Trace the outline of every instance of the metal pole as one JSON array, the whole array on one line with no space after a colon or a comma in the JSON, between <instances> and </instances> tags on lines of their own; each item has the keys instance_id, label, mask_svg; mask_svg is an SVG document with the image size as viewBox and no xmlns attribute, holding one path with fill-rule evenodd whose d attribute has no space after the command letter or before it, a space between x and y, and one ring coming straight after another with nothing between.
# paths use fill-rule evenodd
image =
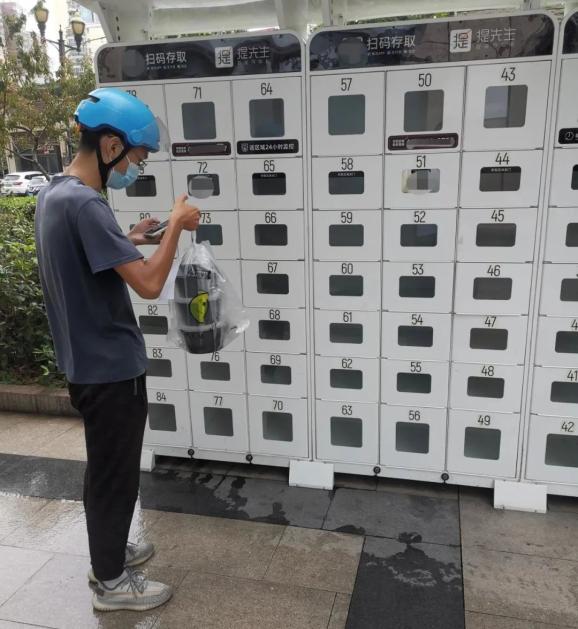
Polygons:
<instances>
[{"instance_id":1,"label":"metal pole","mask_svg":"<svg viewBox=\"0 0 578 629\"><path fill-rule=\"evenodd\" d=\"M58 43L59 57L60 65L62 66L64 62L65 56L65 44L63 36L63 32L61 28L61 26L59 26L59 36Z\"/></svg>"}]
</instances>

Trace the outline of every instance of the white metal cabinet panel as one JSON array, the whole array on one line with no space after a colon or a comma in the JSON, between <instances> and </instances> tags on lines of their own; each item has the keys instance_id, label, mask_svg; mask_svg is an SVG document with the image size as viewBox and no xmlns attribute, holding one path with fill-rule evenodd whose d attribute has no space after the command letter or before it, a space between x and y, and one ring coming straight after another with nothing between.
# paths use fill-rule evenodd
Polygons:
<instances>
[{"instance_id":1,"label":"white metal cabinet panel","mask_svg":"<svg viewBox=\"0 0 578 629\"><path fill-rule=\"evenodd\" d=\"M172 182L169 162L148 162L134 184L126 188L114 190L114 209L118 211L159 212L168 212L172 208L174 201Z\"/></svg>"},{"instance_id":2,"label":"white metal cabinet panel","mask_svg":"<svg viewBox=\"0 0 578 629\"><path fill-rule=\"evenodd\" d=\"M492 364L471 364L453 362L451 372L451 382L450 405L452 409L465 409L514 413L520 412L522 402L523 366L516 366Z\"/></svg>"},{"instance_id":3,"label":"white metal cabinet panel","mask_svg":"<svg viewBox=\"0 0 578 629\"><path fill-rule=\"evenodd\" d=\"M520 415L515 413L483 412L451 409L449 413L447 467L449 473L511 478L516 475Z\"/></svg>"},{"instance_id":4,"label":"white metal cabinet panel","mask_svg":"<svg viewBox=\"0 0 578 629\"><path fill-rule=\"evenodd\" d=\"M533 149L544 146L545 125L551 61L530 61L520 62L508 59L507 63L488 64L471 66L467 68L464 132L464 149L469 151L501 148L508 149Z\"/></svg>"},{"instance_id":5,"label":"white metal cabinet panel","mask_svg":"<svg viewBox=\"0 0 578 629\"><path fill-rule=\"evenodd\" d=\"M541 299L540 314L559 316L575 316L578 312L578 264L545 264L543 267L543 275L541 293Z\"/></svg>"},{"instance_id":6,"label":"white metal cabinet panel","mask_svg":"<svg viewBox=\"0 0 578 629\"><path fill-rule=\"evenodd\" d=\"M199 227L195 232L185 232L190 242L192 242L194 237L195 242L209 242L213 253L216 259L229 259L234 260L240 258L239 231L239 217L237 211L202 211Z\"/></svg>"},{"instance_id":7,"label":"white metal cabinet panel","mask_svg":"<svg viewBox=\"0 0 578 629\"><path fill-rule=\"evenodd\" d=\"M556 129L558 133L565 128L576 128L578 125L578 117L576 109L576 95L578 92L578 58L563 58L561 64L561 70L557 112ZM561 146L557 132L555 140L557 146Z\"/></svg>"},{"instance_id":8,"label":"white metal cabinet panel","mask_svg":"<svg viewBox=\"0 0 578 629\"><path fill-rule=\"evenodd\" d=\"M475 362L487 364L523 364L526 350L526 335L528 320L528 316L472 315L454 315L453 323L452 361L460 362Z\"/></svg>"},{"instance_id":9,"label":"white metal cabinet panel","mask_svg":"<svg viewBox=\"0 0 578 629\"><path fill-rule=\"evenodd\" d=\"M381 404L380 431L380 463L387 467L395 467L407 469L422 469L440 471L444 470L445 462L447 409L441 408L394 406Z\"/></svg>"},{"instance_id":10,"label":"white metal cabinet panel","mask_svg":"<svg viewBox=\"0 0 578 629\"><path fill-rule=\"evenodd\" d=\"M192 447L191 423L189 411L189 400L187 392L164 389L147 388L148 404L148 411L144 437L144 445L150 445L167 446L188 448Z\"/></svg>"},{"instance_id":11,"label":"white metal cabinet panel","mask_svg":"<svg viewBox=\"0 0 578 629\"><path fill-rule=\"evenodd\" d=\"M247 381L248 391L251 395L260 395L274 397L284 397L303 398L307 397L308 388L307 383L307 357L303 355L255 353L246 352Z\"/></svg>"},{"instance_id":12,"label":"white metal cabinet panel","mask_svg":"<svg viewBox=\"0 0 578 629\"><path fill-rule=\"evenodd\" d=\"M447 406L448 390L449 363L443 362L381 359L381 401L391 405L441 407Z\"/></svg>"},{"instance_id":13,"label":"white metal cabinet panel","mask_svg":"<svg viewBox=\"0 0 578 629\"><path fill-rule=\"evenodd\" d=\"M533 151L491 151L463 153L462 158L460 207L470 208L519 208L538 207L543 152L539 150Z\"/></svg>"},{"instance_id":14,"label":"white metal cabinet panel","mask_svg":"<svg viewBox=\"0 0 578 629\"><path fill-rule=\"evenodd\" d=\"M380 296L380 262L370 262L347 261L339 262L322 262L316 261L314 265L314 307L332 310L379 310Z\"/></svg>"},{"instance_id":15,"label":"white metal cabinet panel","mask_svg":"<svg viewBox=\"0 0 578 629\"><path fill-rule=\"evenodd\" d=\"M573 367L547 367L535 366L534 371L532 398L532 412L537 414L564 417L573 417L578 418L578 360Z\"/></svg>"},{"instance_id":16,"label":"white metal cabinet panel","mask_svg":"<svg viewBox=\"0 0 578 629\"><path fill-rule=\"evenodd\" d=\"M309 431L308 426L308 404L306 399L272 398L257 396L248 396L250 450L252 454L257 454L277 456L286 456L292 458L304 458L308 456Z\"/></svg>"},{"instance_id":17,"label":"white metal cabinet panel","mask_svg":"<svg viewBox=\"0 0 578 629\"><path fill-rule=\"evenodd\" d=\"M245 357L243 352L218 351L211 354L187 354L188 386L189 390L228 393L246 393L245 368Z\"/></svg>"},{"instance_id":18,"label":"white metal cabinet panel","mask_svg":"<svg viewBox=\"0 0 578 629\"><path fill-rule=\"evenodd\" d=\"M137 322L142 333L147 346L164 347L175 347L175 343L167 339L170 322L169 304L141 303L133 303L133 309Z\"/></svg>"},{"instance_id":19,"label":"white metal cabinet panel","mask_svg":"<svg viewBox=\"0 0 578 629\"><path fill-rule=\"evenodd\" d=\"M338 211L320 210L313 212L313 256L315 260L342 260L347 259L361 261L381 260L381 232L382 214L381 210L344 210Z\"/></svg>"},{"instance_id":20,"label":"white metal cabinet panel","mask_svg":"<svg viewBox=\"0 0 578 629\"><path fill-rule=\"evenodd\" d=\"M380 315L378 311L369 312L365 311L345 311L315 310L314 314L315 322L315 332L314 341L316 354L328 356L352 356L374 358L379 357L379 346L377 340L380 334Z\"/></svg>"},{"instance_id":21,"label":"white metal cabinet panel","mask_svg":"<svg viewBox=\"0 0 578 629\"><path fill-rule=\"evenodd\" d=\"M441 263L433 262L417 263L401 262L397 263L389 262L383 262L383 290L382 309L389 311L414 312L433 312L448 313L452 311L452 300L454 267L453 263Z\"/></svg>"},{"instance_id":22,"label":"white metal cabinet panel","mask_svg":"<svg viewBox=\"0 0 578 629\"><path fill-rule=\"evenodd\" d=\"M471 209L459 211L457 249L457 259L466 262L484 262L488 260L499 262L524 262L533 260L537 212L536 208L525 208L523 209Z\"/></svg>"},{"instance_id":23,"label":"white metal cabinet panel","mask_svg":"<svg viewBox=\"0 0 578 629\"><path fill-rule=\"evenodd\" d=\"M220 393L207 393L191 391L189 393L194 448L198 449L240 452L247 452L248 448L247 400L245 395Z\"/></svg>"},{"instance_id":24,"label":"white metal cabinet panel","mask_svg":"<svg viewBox=\"0 0 578 629\"><path fill-rule=\"evenodd\" d=\"M379 435L379 408L377 403L371 404L352 401L343 402L316 400L316 456L318 460L372 465L378 463Z\"/></svg>"},{"instance_id":25,"label":"white metal cabinet panel","mask_svg":"<svg viewBox=\"0 0 578 629\"><path fill-rule=\"evenodd\" d=\"M369 402L377 402L379 397L379 362L378 358L338 357L315 356L315 363L316 385L315 395L318 399Z\"/></svg>"},{"instance_id":26,"label":"white metal cabinet panel","mask_svg":"<svg viewBox=\"0 0 578 629\"><path fill-rule=\"evenodd\" d=\"M303 209L304 205L303 176L303 164L301 158L276 157L272 158L238 159L236 164L239 207L242 210L255 210L259 209L270 210L286 210Z\"/></svg>"},{"instance_id":27,"label":"white metal cabinet panel","mask_svg":"<svg viewBox=\"0 0 578 629\"><path fill-rule=\"evenodd\" d=\"M245 305L250 307L297 308L305 306L305 269L304 262L298 261L256 261L242 260L243 284L243 301Z\"/></svg>"},{"instance_id":28,"label":"white metal cabinet panel","mask_svg":"<svg viewBox=\"0 0 578 629\"><path fill-rule=\"evenodd\" d=\"M532 264L517 264L485 262L481 263L457 263L456 268L456 287L454 303L454 309L456 313L467 314L526 314L529 308L530 290L532 271Z\"/></svg>"},{"instance_id":29,"label":"white metal cabinet panel","mask_svg":"<svg viewBox=\"0 0 578 629\"><path fill-rule=\"evenodd\" d=\"M559 208L551 207L547 210L546 241L544 259L549 262L564 263L574 263L578 262L578 211L574 208Z\"/></svg>"},{"instance_id":30,"label":"white metal cabinet panel","mask_svg":"<svg viewBox=\"0 0 578 629\"><path fill-rule=\"evenodd\" d=\"M238 206L236 190L233 184L235 180L235 165L233 160L205 159L201 157L197 158L171 162L172 179L175 195L188 194L190 203L199 207L202 211L235 210ZM199 179L205 182L206 178L211 178L213 187L213 194L205 198L197 198L195 190ZM201 186L206 189L204 182Z\"/></svg>"},{"instance_id":31,"label":"white metal cabinet panel","mask_svg":"<svg viewBox=\"0 0 578 629\"><path fill-rule=\"evenodd\" d=\"M304 221L304 212L268 210L270 211L244 211L239 213L241 248L243 259L276 260L303 260L305 256Z\"/></svg>"},{"instance_id":32,"label":"white metal cabinet panel","mask_svg":"<svg viewBox=\"0 0 578 629\"><path fill-rule=\"evenodd\" d=\"M384 72L357 74L338 74L321 76L317 75L310 78L311 125L312 154L316 156L321 155L370 155L380 154L383 149L384 93Z\"/></svg>"},{"instance_id":33,"label":"white metal cabinet panel","mask_svg":"<svg viewBox=\"0 0 578 629\"><path fill-rule=\"evenodd\" d=\"M307 348L306 323L306 309L252 308L248 310L248 315L251 322L245 333L247 351L252 352L282 353L304 354Z\"/></svg>"},{"instance_id":34,"label":"white metal cabinet panel","mask_svg":"<svg viewBox=\"0 0 578 629\"><path fill-rule=\"evenodd\" d=\"M187 381L186 352L181 349L161 347L154 347L148 346L146 350L148 360L147 369L147 383L151 388L181 390L187 389Z\"/></svg>"},{"instance_id":35,"label":"white metal cabinet panel","mask_svg":"<svg viewBox=\"0 0 578 629\"><path fill-rule=\"evenodd\" d=\"M460 158L459 153L431 153L429 154L407 154L395 155L389 154L385 156L385 186L384 207L395 209L412 209L455 208L458 204L458 192L460 164Z\"/></svg>"},{"instance_id":36,"label":"white metal cabinet panel","mask_svg":"<svg viewBox=\"0 0 578 629\"><path fill-rule=\"evenodd\" d=\"M451 343L451 314L425 313L408 313L383 312L382 317L382 348L381 353L384 358L420 360L436 360L440 361L449 360Z\"/></svg>"},{"instance_id":37,"label":"white metal cabinet panel","mask_svg":"<svg viewBox=\"0 0 578 629\"><path fill-rule=\"evenodd\" d=\"M576 317L562 317L540 316L538 324L537 341L535 360L535 364L545 366L567 367L571 368L578 365L578 312Z\"/></svg>"},{"instance_id":38,"label":"white metal cabinet panel","mask_svg":"<svg viewBox=\"0 0 578 629\"><path fill-rule=\"evenodd\" d=\"M565 148L553 150L553 163L550 187L550 206L578 208L578 149Z\"/></svg>"},{"instance_id":39,"label":"white metal cabinet panel","mask_svg":"<svg viewBox=\"0 0 578 629\"><path fill-rule=\"evenodd\" d=\"M384 215L383 238L383 260L420 262L429 261L453 261L455 257L456 210L385 210Z\"/></svg>"}]
</instances>

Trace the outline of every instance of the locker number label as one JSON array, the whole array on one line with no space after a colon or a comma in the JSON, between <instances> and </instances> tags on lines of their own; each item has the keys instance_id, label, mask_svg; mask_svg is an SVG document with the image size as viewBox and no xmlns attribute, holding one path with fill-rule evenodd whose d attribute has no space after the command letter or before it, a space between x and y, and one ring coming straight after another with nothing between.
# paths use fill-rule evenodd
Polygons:
<instances>
[{"instance_id":1,"label":"locker number label","mask_svg":"<svg viewBox=\"0 0 578 629\"><path fill-rule=\"evenodd\" d=\"M153 359L154 358L163 358L163 352L162 348L152 348L151 350Z\"/></svg>"},{"instance_id":2,"label":"locker number label","mask_svg":"<svg viewBox=\"0 0 578 629\"><path fill-rule=\"evenodd\" d=\"M421 420L421 415L419 410L412 409L408 411L408 420L411 421L416 421L416 422Z\"/></svg>"},{"instance_id":3,"label":"locker number label","mask_svg":"<svg viewBox=\"0 0 578 629\"><path fill-rule=\"evenodd\" d=\"M164 392L158 391L156 393L156 400L160 402L166 402L167 400L166 394Z\"/></svg>"},{"instance_id":4,"label":"locker number label","mask_svg":"<svg viewBox=\"0 0 578 629\"><path fill-rule=\"evenodd\" d=\"M345 92L346 92L350 91L352 83L352 78L350 77L342 77L340 81L340 91Z\"/></svg>"},{"instance_id":5,"label":"locker number label","mask_svg":"<svg viewBox=\"0 0 578 629\"><path fill-rule=\"evenodd\" d=\"M493 377L495 372L495 369L493 365L483 365L481 369L481 374L487 377Z\"/></svg>"},{"instance_id":6,"label":"locker number label","mask_svg":"<svg viewBox=\"0 0 578 629\"><path fill-rule=\"evenodd\" d=\"M482 414L478 415L477 423L482 426L490 426L491 424L491 416L489 415L480 415Z\"/></svg>"},{"instance_id":7,"label":"locker number label","mask_svg":"<svg viewBox=\"0 0 578 629\"><path fill-rule=\"evenodd\" d=\"M564 421L561 425L561 430L564 432L570 433L574 433L575 431L575 422L573 421Z\"/></svg>"},{"instance_id":8,"label":"locker number label","mask_svg":"<svg viewBox=\"0 0 578 629\"><path fill-rule=\"evenodd\" d=\"M516 67L514 66L510 66L508 67L504 67L501 73L501 77L504 81L509 82L514 81L516 78Z\"/></svg>"},{"instance_id":9,"label":"locker number label","mask_svg":"<svg viewBox=\"0 0 578 629\"><path fill-rule=\"evenodd\" d=\"M419 325L423 325L423 318L422 314L418 314L414 313L412 314L411 315L411 325L414 326Z\"/></svg>"},{"instance_id":10,"label":"locker number label","mask_svg":"<svg viewBox=\"0 0 578 629\"><path fill-rule=\"evenodd\" d=\"M491 328L495 327L496 320L496 316L486 316L484 320L484 325L487 327Z\"/></svg>"}]
</instances>

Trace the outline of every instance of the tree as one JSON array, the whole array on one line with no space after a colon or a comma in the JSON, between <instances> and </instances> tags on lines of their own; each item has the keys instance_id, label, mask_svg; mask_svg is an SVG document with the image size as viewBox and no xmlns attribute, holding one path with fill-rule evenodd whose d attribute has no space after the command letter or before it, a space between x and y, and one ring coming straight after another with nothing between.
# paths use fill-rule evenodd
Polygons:
<instances>
[{"instance_id":1,"label":"tree","mask_svg":"<svg viewBox=\"0 0 578 629\"><path fill-rule=\"evenodd\" d=\"M32 162L39 171L48 174L39 157L44 147L65 137L70 157L75 147L77 137L73 115L76 106L95 86L95 76L89 61L85 62L79 75L74 75L70 62L65 60L54 75L51 71L45 47L34 32L31 36L31 45L27 47L24 33L26 15L4 17L6 39L3 58L0 56L0 153L27 159Z\"/></svg>"}]
</instances>

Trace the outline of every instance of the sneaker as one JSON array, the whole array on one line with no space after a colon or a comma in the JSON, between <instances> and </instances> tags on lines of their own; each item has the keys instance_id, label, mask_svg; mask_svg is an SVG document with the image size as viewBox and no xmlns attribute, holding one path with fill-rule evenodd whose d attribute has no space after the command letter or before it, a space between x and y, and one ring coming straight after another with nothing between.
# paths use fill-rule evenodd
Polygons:
<instances>
[{"instance_id":1,"label":"sneaker","mask_svg":"<svg viewBox=\"0 0 578 629\"><path fill-rule=\"evenodd\" d=\"M90 587L94 591L92 603L95 609L101 611L130 610L137 611L144 611L152 609L164 604L172 597L173 591L172 587L161 583L148 580L144 572L126 568L127 576L113 588L107 588L102 582L91 583Z\"/></svg>"},{"instance_id":2,"label":"sneaker","mask_svg":"<svg viewBox=\"0 0 578 629\"><path fill-rule=\"evenodd\" d=\"M128 542L125 554L125 567L128 568L135 567L142 564L150 559L155 551L154 546L151 542L146 542L139 544ZM91 583L96 583L97 581L92 568L88 571L88 578Z\"/></svg>"}]
</instances>

